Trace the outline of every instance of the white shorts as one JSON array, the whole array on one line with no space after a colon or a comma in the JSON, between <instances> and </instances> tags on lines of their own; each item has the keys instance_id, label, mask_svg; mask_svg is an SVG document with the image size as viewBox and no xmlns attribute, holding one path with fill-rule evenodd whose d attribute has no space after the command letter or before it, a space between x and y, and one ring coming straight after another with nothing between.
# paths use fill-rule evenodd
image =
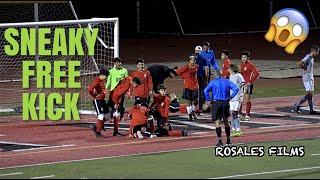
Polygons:
<instances>
[{"instance_id":1,"label":"white shorts","mask_svg":"<svg viewBox=\"0 0 320 180\"><path fill-rule=\"evenodd\" d=\"M238 101L231 101L229 102L230 106L230 111L239 111L240 107L240 102Z\"/></svg>"},{"instance_id":2,"label":"white shorts","mask_svg":"<svg viewBox=\"0 0 320 180\"><path fill-rule=\"evenodd\" d=\"M314 91L314 81L312 80L310 81L304 82L304 86L306 91L308 92L309 91Z\"/></svg>"}]
</instances>

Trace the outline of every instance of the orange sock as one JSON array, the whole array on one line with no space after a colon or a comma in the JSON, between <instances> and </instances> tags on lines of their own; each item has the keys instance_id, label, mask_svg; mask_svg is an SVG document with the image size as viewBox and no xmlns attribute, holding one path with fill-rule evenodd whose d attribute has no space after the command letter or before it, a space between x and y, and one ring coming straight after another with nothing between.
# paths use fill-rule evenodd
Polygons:
<instances>
[{"instance_id":1,"label":"orange sock","mask_svg":"<svg viewBox=\"0 0 320 180\"><path fill-rule=\"evenodd\" d=\"M180 130L171 130L173 131L168 131L168 135L171 136L182 136L182 134Z\"/></svg>"},{"instance_id":2,"label":"orange sock","mask_svg":"<svg viewBox=\"0 0 320 180\"><path fill-rule=\"evenodd\" d=\"M251 101L249 102L247 102L246 105L247 105L246 108L246 115L249 116L250 116L251 105Z\"/></svg>"},{"instance_id":3,"label":"orange sock","mask_svg":"<svg viewBox=\"0 0 320 180\"><path fill-rule=\"evenodd\" d=\"M96 124L97 129L95 130L100 133L102 129L103 123L103 121L99 120L98 120Z\"/></svg>"},{"instance_id":4,"label":"orange sock","mask_svg":"<svg viewBox=\"0 0 320 180\"><path fill-rule=\"evenodd\" d=\"M114 132L118 132L118 125L119 127L118 121L119 121L117 117L114 117L113 124L114 122Z\"/></svg>"},{"instance_id":5,"label":"orange sock","mask_svg":"<svg viewBox=\"0 0 320 180\"><path fill-rule=\"evenodd\" d=\"M154 126L152 124L150 128L150 133L154 134Z\"/></svg>"}]
</instances>

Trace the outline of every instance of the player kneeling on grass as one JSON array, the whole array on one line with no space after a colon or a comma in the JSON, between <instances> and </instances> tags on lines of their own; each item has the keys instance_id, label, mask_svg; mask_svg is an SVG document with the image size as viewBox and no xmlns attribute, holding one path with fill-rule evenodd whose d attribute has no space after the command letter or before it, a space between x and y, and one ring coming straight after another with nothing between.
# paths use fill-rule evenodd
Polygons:
<instances>
[{"instance_id":1,"label":"player kneeling on grass","mask_svg":"<svg viewBox=\"0 0 320 180\"><path fill-rule=\"evenodd\" d=\"M231 135L232 137L237 136L241 136L242 134L241 130L240 129L240 120L238 116L238 112L240 107L240 103L242 102L243 96L243 92L245 91L241 90L245 87L245 81L242 75L240 74L237 66L233 64L230 64L229 70L230 74L229 80L237 86L239 90L235 97L230 100L230 109L232 117L231 124L232 130ZM230 94L232 94L232 90L231 89Z\"/></svg>"},{"instance_id":2,"label":"player kneeling on grass","mask_svg":"<svg viewBox=\"0 0 320 180\"><path fill-rule=\"evenodd\" d=\"M177 131L173 130L172 126L168 122L170 100L168 96L166 94L166 88L163 84L159 84L157 89L158 89L159 94L155 94L153 98L153 102L149 109L151 110L150 114L152 114L157 120L157 130L155 130L155 134L159 136L187 136L187 130L181 131Z\"/></svg>"},{"instance_id":3,"label":"player kneeling on grass","mask_svg":"<svg viewBox=\"0 0 320 180\"><path fill-rule=\"evenodd\" d=\"M115 88L112 92L111 90L109 97L110 96L108 103L109 107L112 108L111 115L113 116L114 130L113 136L124 136L124 135L119 133L118 130L118 122L120 118L120 113L118 109L121 102L121 101L131 86L135 88L136 87L142 84L139 77L132 78L131 76L127 76L119 82L119 83Z\"/></svg>"},{"instance_id":4,"label":"player kneeling on grass","mask_svg":"<svg viewBox=\"0 0 320 180\"><path fill-rule=\"evenodd\" d=\"M102 69L99 74L94 81L90 86L88 90L90 94L93 98L93 104L95 109L98 116L98 120L96 124L96 125L91 127L93 131L97 138L103 138L106 136L101 135L101 132L102 128L105 132L104 126L104 122L110 118L109 109L105 100L105 95L104 91L105 89L106 79L109 74L109 72L110 71Z\"/></svg>"},{"instance_id":5,"label":"player kneeling on grass","mask_svg":"<svg viewBox=\"0 0 320 180\"><path fill-rule=\"evenodd\" d=\"M313 71L314 59L319 53L319 48L316 44L311 47L311 51L309 55L308 53L303 59L299 61L298 65L302 68L303 68L303 73L302 77L306 92L307 92L307 96L306 94L299 102L294 105L294 110L298 113L300 113L299 109L301 104L303 104L307 99L310 109L310 114L316 114L316 113L313 108L313 100L314 82Z\"/></svg>"},{"instance_id":6,"label":"player kneeling on grass","mask_svg":"<svg viewBox=\"0 0 320 180\"><path fill-rule=\"evenodd\" d=\"M142 139L144 138L143 133L147 130L145 129L150 129L150 138L154 138L158 136L154 135L154 126L153 117L148 117L149 112L147 103L142 100L136 100L135 104L128 113L128 117L131 119L130 124L130 130L129 137L136 137L140 139Z\"/></svg>"}]
</instances>

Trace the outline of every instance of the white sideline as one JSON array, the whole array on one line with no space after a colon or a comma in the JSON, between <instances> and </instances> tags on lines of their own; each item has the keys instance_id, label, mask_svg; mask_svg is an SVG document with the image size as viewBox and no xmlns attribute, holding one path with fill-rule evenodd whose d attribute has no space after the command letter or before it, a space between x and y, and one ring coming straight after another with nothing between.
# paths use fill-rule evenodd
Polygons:
<instances>
[{"instance_id":1,"label":"white sideline","mask_svg":"<svg viewBox=\"0 0 320 180\"><path fill-rule=\"evenodd\" d=\"M320 156L320 152L319 154L311 154L311 156Z\"/></svg>"},{"instance_id":2,"label":"white sideline","mask_svg":"<svg viewBox=\"0 0 320 180\"><path fill-rule=\"evenodd\" d=\"M53 177L56 175L48 175L50 176L45 176L35 177L29 178L32 179L41 179Z\"/></svg>"},{"instance_id":3,"label":"white sideline","mask_svg":"<svg viewBox=\"0 0 320 180\"><path fill-rule=\"evenodd\" d=\"M217 177L213 178L207 178L210 179L225 179L239 177L249 176L258 175L270 174L279 173L290 172L295 171L299 171L315 169L320 169L320 166L316 166L314 167L310 167L302 168L292 169L280 170L276 171L262 172L246 174L242 174L230 176Z\"/></svg>"},{"instance_id":4,"label":"white sideline","mask_svg":"<svg viewBox=\"0 0 320 180\"><path fill-rule=\"evenodd\" d=\"M55 146L51 146L36 148L22 149L15 150L11 150L14 152L29 151L33 150L48 149L53 148L68 147L73 147L77 145L71 144L69 145L65 145Z\"/></svg>"},{"instance_id":5,"label":"white sideline","mask_svg":"<svg viewBox=\"0 0 320 180\"><path fill-rule=\"evenodd\" d=\"M171 122L175 122L183 124L190 125L198 127L207 128L208 129L215 130L216 128L215 127L203 124L201 124L193 122L187 121L173 120L168 120Z\"/></svg>"},{"instance_id":6,"label":"white sideline","mask_svg":"<svg viewBox=\"0 0 320 180\"><path fill-rule=\"evenodd\" d=\"M0 177L8 176L17 175L23 174L23 172L19 172L15 173L5 174L0 174Z\"/></svg>"}]
</instances>

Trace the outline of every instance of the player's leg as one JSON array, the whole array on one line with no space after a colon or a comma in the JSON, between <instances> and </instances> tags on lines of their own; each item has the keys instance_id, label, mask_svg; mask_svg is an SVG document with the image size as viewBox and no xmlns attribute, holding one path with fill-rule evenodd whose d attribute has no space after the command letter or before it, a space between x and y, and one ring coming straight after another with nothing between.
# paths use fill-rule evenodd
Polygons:
<instances>
[{"instance_id":1,"label":"player's leg","mask_svg":"<svg viewBox=\"0 0 320 180\"><path fill-rule=\"evenodd\" d=\"M198 94L199 104L198 103L199 107L199 111L198 115L202 116L203 115L202 111L202 107L204 103L203 94L204 96L203 92L204 94L204 78L205 77L201 76L196 77L198 78L199 89L198 92L199 96Z\"/></svg>"},{"instance_id":2,"label":"player's leg","mask_svg":"<svg viewBox=\"0 0 320 180\"><path fill-rule=\"evenodd\" d=\"M126 97L122 96L121 101L119 105L120 119L120 121L124 121L125 106L124 102L125 104L124 100L125 102L125 98Z\"/></svg>"},{"instance_id":3,"label":"player's leg","mask_svg":"<svg viewBox=\"0 0 320 180\"><path fill-rule=\"evenodd\" d=\"M250 121L250 117L251 105L251 98L253 90L253 84L249 85L251 86L247 86L248 91L247 89L248 94L245 95L246 103L246 115L244 119L246 121Z\"/></svg>"},{"instance_id":4,"label":"player's leg","mask_svg":"<svg viewBox=\"0 0 320 180\"><path fill-rule=\"evenodd\" d=\"M230 104L230 111L232 115L231 122L231 136L234 136L236 131L236 123L235 125L236 121L235 123L237 117L234 116L237 114L239 114L235 112L235 107L234 109L235 105L235 102L231 101Z\"/></svg>"},{"instance_id":5,"label":"player's leg","mask_svg":"<svg viewBox=\"0 0 320 180\"><path fill-rule=\"evenodd\" d=\"M191 95L192 111L192 115L195 120L198 120L198 118L195 112L197 110L197 106L199 102L199 96L198 98L199 90L193 90L191 91Z\"/></svg>"},{"instance_id":6,"label":"player's leg","mask_svg":"<svg viewBox=\"0 0 320 180\"><path fill-rule=\"evenodd\" d=\"M212 112L212 121L214 121L215 122L216 132L218 138L218 142L216 146L219 147L223 146L222 138L221 136L222 132L221 127L221 112L220 101L213 101Z\"/></svg>"},{"instance_id":7,"label":"player's leg","mask_svg":"<svg viewBox=\"0 0 320 180\"><path fill-rule=\"evenodd\" d=\"M104 122L103 121L105 116L104 115L103 107L102 100L93 100L93 104L95 108L97 115L98 115L98 119L95 126L91 126L91 128L97 138L105 138L105 136L101 135L101 132L103 125Z\"/></svg>"},{"instance_id":8,"label":"player's leg","mask_svg":"<svg viewBox=\"0 0 320 180\"><path fill-rule=\"evenodd\" d=\"M106 131L105 126L104 128L104 123L108 120L109 120L111 116L110 115L110 111L108 106L105 100L102 100L103 109L104 115L103 123L102 130Z\"/></svg>"},{"instance_id":9,"label":"player's leg","mask_svg":"<svg viewBox=\"0 0 320 180\"><path fill-rule=\"evenodd\" d=\"M227 136L227 140L226 145L231 145L230 134L230 126L228 120L229 115L230 117L230 106L228 101L221 101L222 115L221 114L224 123L226 136Z\"/></svg>"},{"instance_id":10,"label":"player's leg","mask_svg":"<svg viewBox=\"0 0 320 180\"><path fill-rule=\"evenodd\" d=\"M305 89L307 93L300 101L294 104L294 108L295 112L300 113L300 106L310 98L311 85L310 81L303 81Z\"/></svg>"}]
</instances>

